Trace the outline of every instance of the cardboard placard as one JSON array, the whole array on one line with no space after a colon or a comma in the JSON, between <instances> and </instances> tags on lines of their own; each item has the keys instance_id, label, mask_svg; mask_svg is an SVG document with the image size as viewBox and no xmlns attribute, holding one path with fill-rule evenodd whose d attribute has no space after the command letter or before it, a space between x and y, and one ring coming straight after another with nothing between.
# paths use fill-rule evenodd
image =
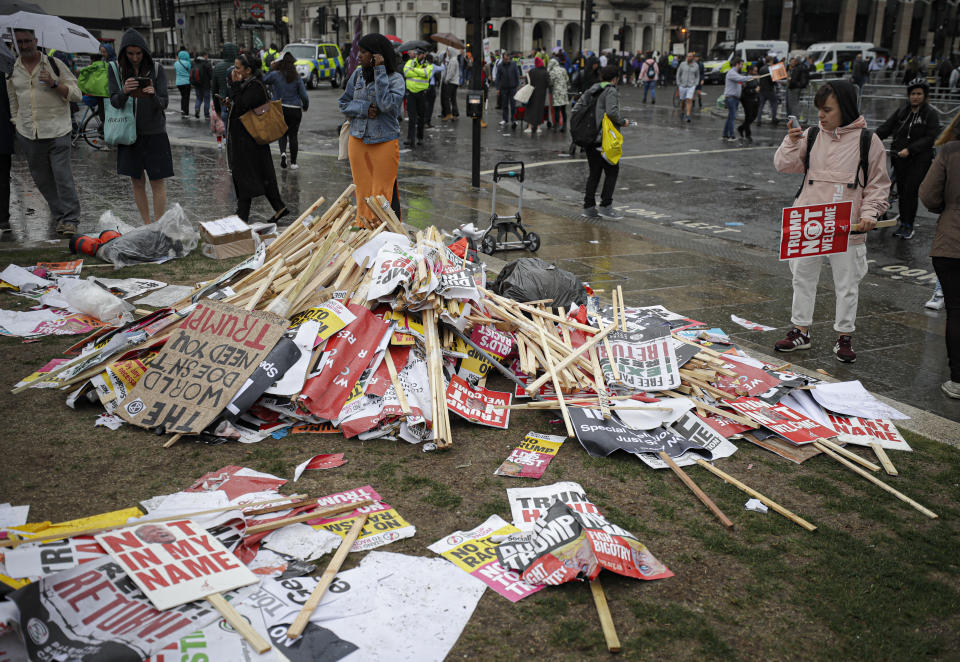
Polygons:
<instances>
[{"instance_id":1,"label":"cardboard placard","mask_svg":"<svg viewBox=\"0 0 960 662\"><path fill-rule=\"evenodd\" d=\"M633 454L665 452L672 457L678 457L689 451L700 452L707 461L712 459L712 453L700 446L697 440L688 439L667 427L657 427L650 430L640 430L632 429L623 424L615 415L609 419L604 419L600 410L587 408L570 408L569 413L577 437L584 449L593 457L605 457L619 449Z\"/></svg>"},{"instance_id":2,"label":"cardboard placard","mask_svg":"<svg viewBox=\"0 0 960 662\"><path fill-rule=\"evenodd\" d=\"M836 431L828 428L782 404L770 405L756 398L740 398L729 403L729 406L796 445L810 444L822 438L832 439L837 436Z\"/></svg>"},{"instance_id":3,"label":"cardboard placard","mask_svg":"<svg viewBox=\"0 0 960 662\"><path fill-rule=\"evenodd\" d=\"M852 201L845 201L836 203L821 204L784 208L782 214L782 231L780 245L780 260L826 255L846 252L851 223Z\"/></svg>"},{"instance_id":4,"label":"cardboard placard","mask_svg":"<svg viewBox=\"0 0 960 662\"><path fill-rule=\"evenodd\" d=\"M561 446L565 440L563 436L542 434L531 431L527 433L521 442L495 471L494 475L524 478L541 478L551 460L557 455Z\"/></svg>"},{"instance_id":5,"label":"cardboard placard","mask_svg":"<svg viewBox=\"0 0 960 662\"><path fill-rule=\"evenodd\" d=\"M672 338L668 334L650 339L649 333L639 332L613 332L608 335L613 356L621 378L620 383L614 378L611 361L604 346L598 346L598 353L605 380L608 384L621 383L632 389L644 391L651 390L655 391L672 389L680 385L679 368ZM658 333L670 333L665 329L657 329Z\"/></svg>"},{"instance_id":6,"label":"cardboard placard","mask_svg":"<svg viewBox=\"0 0 960 662\"><path fill-rule=\"evenodd\" d=\"M126 421L145 428L162 427L168 433L196 434L200 432L219 415L277 343L284 332L288 321L278 316L262 311L248 311L221 302L203 301L183 320L117 411Z\"/></svg>"},{"instance_id":7,"label":"cardboard placard","mask_svg":"<svg viewBox=\"0 0 960 662\"><path fill-rule=\"evenodd\" d=\"M769 70L771 79L774 82L787 79L788 75L786 71L785 63L780 62L769 66Z\"/></svg>"},{"instance_id":8,"label":"cardboard placard","mask_svg":"<svg viewBox=\"0 0 960 662\"><path fill-rule=\"evenodd\" d=\"M894 425L890 419L868 419L857 417L848 417L826 412L830 425L838 432L838 441L842 443L850 443L858 445L868 445L872 443L878 443L883 449L892 450L911 451L912 449Z\"/></svg>"},{"instance_id":9,"label":"cardboard placard","mask_svg":"<svg viewBox=\"0 0 960 662\"><path fill-rule=\"evenodd\" d=\"M475 423L501 429L507 429L509 420L511 397L511 393L495 391L484 388L473 389L465 380L457 376L452 376L446 392L446 402L449 409L465 419Z\"/></svg>"},{"instance_id":10,"label":"cardboard placard","mask_svg":"<svg viewBox=\"0 0 960 662\"><path fill-rule=\"evenodd\" d=\"M158 610L165 610L218 593L257 583L258 577L229 552L220 542L201 527L188 519L165 522L155 522L95 535L96 540L138 586Z\"/></svg>"}]
</instances>

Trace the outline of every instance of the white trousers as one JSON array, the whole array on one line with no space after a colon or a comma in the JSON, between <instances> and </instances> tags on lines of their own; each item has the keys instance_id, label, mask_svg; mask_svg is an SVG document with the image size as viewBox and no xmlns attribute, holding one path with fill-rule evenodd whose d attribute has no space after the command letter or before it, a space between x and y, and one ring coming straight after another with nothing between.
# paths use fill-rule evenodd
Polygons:
<instances>
[{"instance_id":1,"label":"white trousers","mask_svg":"<svg viewBox=\"0 0 960 662\"><path fill-rule=\"evenodd\" d=\"M793 286L792 323L799 327L808 327L812 326L818 281L823 261L829 259L833 275L836 298L834 330L841 334L850 334L854 332L857 312L859 283L867 273L866 244L850 246L846 252L827 256L800 258L790 260Z\"/></svg>"}]
</instances>

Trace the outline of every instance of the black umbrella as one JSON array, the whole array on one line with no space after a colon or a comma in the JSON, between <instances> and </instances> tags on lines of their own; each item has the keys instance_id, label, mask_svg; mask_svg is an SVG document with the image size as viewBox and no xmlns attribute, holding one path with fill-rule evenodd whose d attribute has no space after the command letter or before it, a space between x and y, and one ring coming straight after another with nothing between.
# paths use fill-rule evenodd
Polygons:
<instances>
[{"instance_id":1,"label":"black umbrella","mask_svg":"<svg viewBox=\"0 0 960 662\"><path fill-rule=\"evenodd\" d=\"M21 11L42 14L48 13L38 5L34 3L26 2L19 0L0 0L0 15L6 15L16 13Z\"/></svg>"},{"instance_id":2,"label":"black umbrella","mask_svg":"<svg viewBox=\"0 0 960 662\"><path fill-rule=\"evenodd\" d=\"M404 52L418 50L431 50L433 44L423 40L411 40L406 42L405 42L396 47L399 52Z\"/></svg>"},{"instance_id":3,"label":"black umbrella","mask_svg":"<svg viewBox=\"0 0 960 662\"><path fill-rule=\"evenodd\" d=\"M875 52L879 55L890 55L890 49L882 47L873 47L868 50Z\"/></svg>"}]
</instances>

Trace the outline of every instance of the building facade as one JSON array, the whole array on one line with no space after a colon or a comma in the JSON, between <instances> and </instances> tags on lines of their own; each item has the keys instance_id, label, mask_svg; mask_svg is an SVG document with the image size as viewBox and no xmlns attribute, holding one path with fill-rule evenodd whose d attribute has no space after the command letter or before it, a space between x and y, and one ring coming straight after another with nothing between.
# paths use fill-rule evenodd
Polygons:
<instances>
[{"instance_id":1,"label":"building facade","mask_svg":"<svg viewBox=\"0 0 960 662\"><path fill-rule=\"evenodd\" d=\"M40 4L46 13L58 16L87 29L96 37L103 41L119 43L123 31L128 28L133 28L138 30L155 51L162 52L164 45L169 38L170 29L162 29L156 19L157 0L59 0L42 0Z\"/></svg>"}]
</instances>

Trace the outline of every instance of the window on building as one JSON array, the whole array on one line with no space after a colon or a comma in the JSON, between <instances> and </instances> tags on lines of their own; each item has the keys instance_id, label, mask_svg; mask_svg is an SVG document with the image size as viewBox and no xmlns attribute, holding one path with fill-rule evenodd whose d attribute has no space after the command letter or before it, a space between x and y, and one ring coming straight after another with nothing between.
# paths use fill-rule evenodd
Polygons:
<instances>
[{"instance_id":1,"label":"window on building","mask_svg":"<svg viewBox=\"0 0 960 662\"><path fill-rule=\"evenodd\" d=\"M692 26L711 26L713 21L713 9L708 7L693 7L691 11L690 24Z\"/></svg>"},{"instance_id":2,"label":"window on building","mask_svg":"<svg viewBox=\"0 0 960 662\"><path fill-rule=\"evenodd\" d=\"M675 5L671 7L670 20L670 25L682 25L686 23L687 15L687 8L684 6L677 6Z\"/></svg>"},{"instance_id":3,"label":"window on building","mask_svg":"<svg viewBox=\"0 0 960 662\"><path fill-rule=\"evenodd\" d=\"M719 9L718 14L718 27L729 27L731 24L731 9Z\"/></svg>"}]
</instances>

